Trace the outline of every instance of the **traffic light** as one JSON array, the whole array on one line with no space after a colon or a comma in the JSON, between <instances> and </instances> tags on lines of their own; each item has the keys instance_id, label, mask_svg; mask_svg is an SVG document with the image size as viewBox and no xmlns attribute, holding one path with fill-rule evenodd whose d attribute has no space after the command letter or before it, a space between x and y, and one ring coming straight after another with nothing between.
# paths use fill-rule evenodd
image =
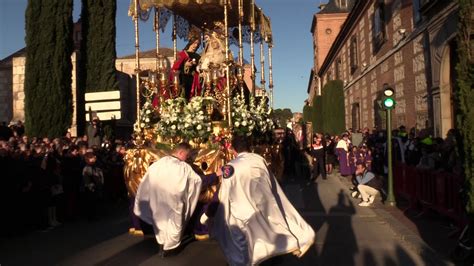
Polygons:
<instances>
[{"instance_id":1,"label":"traffic light","mask_svg":"<svg viewBox=\"0 0 474 266\"><path fill-rule=\"evenodd\" d=\"M388 84L384 84L384 92L383 90L384 96L383 102L383 107L387 109L392 109L395 107L396 103L394 99L394 92L393 88L389 87Z\"/></svg>"}]
</instances>

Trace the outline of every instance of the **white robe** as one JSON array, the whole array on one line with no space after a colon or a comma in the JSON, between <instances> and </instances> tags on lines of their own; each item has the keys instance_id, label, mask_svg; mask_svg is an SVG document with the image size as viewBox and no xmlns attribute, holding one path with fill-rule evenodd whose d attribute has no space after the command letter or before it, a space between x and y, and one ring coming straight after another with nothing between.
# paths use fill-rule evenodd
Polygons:
<instances>
[{"instance_id":1,"label":"white robe","mask_svg":"<svg viewBox=\"0 0 474 266\"><path fill-rule=\"evenodd\" d=\"M163 245L163 249L167 250L175 248L179 246L183 232L196 206L201 188L201 179L187 163L171 156L165 156L150 166L138 188L137 194L135 200L134 213L145 222L153 226L157 242Z\"/></svg>"},{"instance_id":2,"label":"white robe","mask_svg":"<svg viewBox=\"0 0 474 266\"><path fill-rule=\"evenodd\" d=\"M219 205L213 220L212 234L218 241L230 265L255 265L271 257L283 254L290 253L301 256L308 250L315 240L315 233L311 227L300 215L289 201L273 176L269 172L263 157L256 154L243 152L239 154L236 158L229 163L234 169L233 175L223 179L219 193Z\"/></svg>"}]
</instances>

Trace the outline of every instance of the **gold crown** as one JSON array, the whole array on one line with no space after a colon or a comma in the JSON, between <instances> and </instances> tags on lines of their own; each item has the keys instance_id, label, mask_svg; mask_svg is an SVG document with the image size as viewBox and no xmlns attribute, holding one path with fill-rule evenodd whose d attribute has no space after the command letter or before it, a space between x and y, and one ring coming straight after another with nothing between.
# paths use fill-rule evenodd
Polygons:
<instances>
[{"instance_id":1,"label":"gold crown","mask_svg":"<svg viewBox=\"0 0 474 266\"><path fill-rule=\"evenodd\" d=\"M219 34L224 35L225 26L224 23L220 22L221 21L218 21L214 22L214 27L213 31Z\"/></svg>"},{"instance_id":2,"label":"gold crown","mask_svg":"<svg viewBox=\"0 0 474 266\"><path fill-rule=\"evenodd\" d=\"M199 39L201 38L201 30L193 25L191 25L188 33L188 40Z\"/></svg>"}]
</instances>

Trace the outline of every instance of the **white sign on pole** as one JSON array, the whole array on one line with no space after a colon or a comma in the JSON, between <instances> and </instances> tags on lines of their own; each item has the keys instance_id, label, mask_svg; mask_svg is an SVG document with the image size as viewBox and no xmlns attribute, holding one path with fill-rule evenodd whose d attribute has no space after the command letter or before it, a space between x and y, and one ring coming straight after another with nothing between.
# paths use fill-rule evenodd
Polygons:
<instances>
[{"instance_id":1,"label":"white sign on pole","mask_svg":"<svg viewBox=\"0 0 474 266\"><path fill-rule=\"evenodd\" d=\"M121 117L121 112L120 91L108 91L106 92L94 92L85 94L85 100L86 120L89 120L90 111L95 113L100 120L105 121L103 120L120 119Z\"/></svg>"}]
</instances>

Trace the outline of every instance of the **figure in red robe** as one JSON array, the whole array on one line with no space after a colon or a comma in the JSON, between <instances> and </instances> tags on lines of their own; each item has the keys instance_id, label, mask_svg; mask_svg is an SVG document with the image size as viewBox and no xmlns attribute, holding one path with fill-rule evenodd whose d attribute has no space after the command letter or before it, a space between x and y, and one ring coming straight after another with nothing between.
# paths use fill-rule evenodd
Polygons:
<instances>
[{"instance_id":1,"label":"figure in red robe","mask_svg":"<svg viewBox=\"0 0 474 266\"><path fill-rule=\"evenodd\" d=\"M201 86L199 80L199 74L197 70L197 66L200 59L200 55L196 52L200 45L200 38L191 38L188 43L182 51L177 54L177 59L174 63L171 70L172 72L171 79L179 70L179 80L180 88L184 91L184 95L182 91L180 96L183 96L188 100L192 97L201 95Z\"/></svg>"}]
</instances>

